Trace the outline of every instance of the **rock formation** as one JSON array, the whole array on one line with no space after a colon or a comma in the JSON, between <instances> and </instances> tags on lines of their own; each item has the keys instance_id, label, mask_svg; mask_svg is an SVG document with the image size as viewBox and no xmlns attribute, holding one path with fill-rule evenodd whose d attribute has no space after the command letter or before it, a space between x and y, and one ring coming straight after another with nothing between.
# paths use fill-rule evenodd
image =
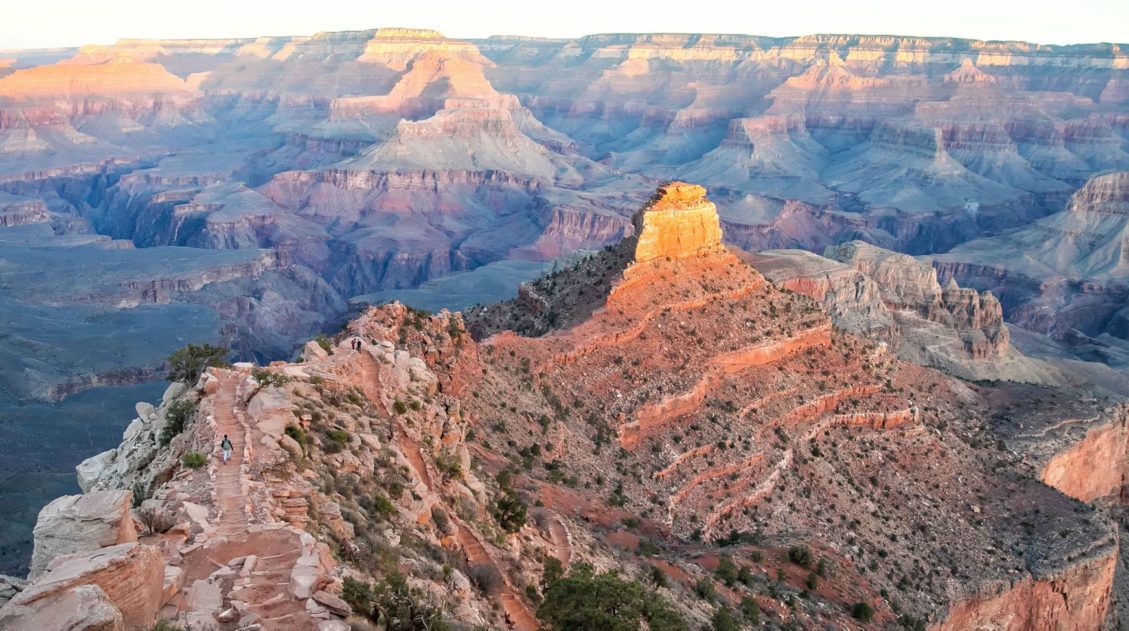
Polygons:
<instances>
[{"instance_id":1,"label":"rock formation","mask_svg":"<svg viewBox=\"0 0 1129 631\"><path fill-rule=\"evenodd\" d=\"M635 224L637 239L634 259L638 264L661 258L676 258L691 257L721 247L721 228L715 205L705 197L705 190L702 186L677 182L662 185L651 202L637 217Z\"/></svg>"},{"instance_id":2,"label":"rock formation","mask_svg":"<svg viewBox=\"0 0 1129 631\"><path fill-rule=\"evenodd\" d=\"M827 257L850 265L876 282L888 307L895 310L908 310L927 320L940 323L956 331L969 357L976 360L999 358L1005 354L1009 345L1008 331L1004 325L1000 303L991 293L961 288L950 278L943 290L938 282L936 270L909 257L877 248L861 242L850 242L842 245L829 248L825 253Z\"/></svg>"},{"instance_id":3,"label":"rock formation","mask_svg":"<svg viewBox=\"0 0 1129 631\"><path fill-rule=\"evenodd\" d=\"M1001 298L1008 320L1061 341L1079 333L1096 338L1106 333L1122 338L1129 334L1123 307L1125 289L1122 282L1126 264L1121 250L1129 217L1126 213L1129 185L1129 172L1116 172L1092 178L1072 197L1064 210L1004 236L972 241L931 259L941 275L955 278L962 284L991 291Z\"/></svg>"},{"instance_id":4,"label":"rock formation","mask_svg":"<svg viewBox=\"0 0 1129 631\"><path fill-rule=\"evenodd\" d=\"M32 558L30 578L35 579L42 575L56 557L95 550L104 547L135 542L137 534L130 511L132 498L131 491L111 491L107 490L79 496L63 496L47 505L39 514L35 532L35 547Z\"/></svg>"}]
</instances>

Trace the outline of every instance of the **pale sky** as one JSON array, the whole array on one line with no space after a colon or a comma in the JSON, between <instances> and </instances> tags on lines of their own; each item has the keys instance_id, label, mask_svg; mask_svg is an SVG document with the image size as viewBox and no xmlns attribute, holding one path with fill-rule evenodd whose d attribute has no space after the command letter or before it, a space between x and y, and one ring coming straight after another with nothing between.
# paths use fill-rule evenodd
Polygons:
<instances>
[{"instance_id":1,"label":"pale sky","mask_svg":"<svg viewBox=\"0 0 1129 631\"><path fill-rule=\"evenodd\" d=\"M613 0L383 0L4 0L0 15L0 49L74 46L89 43L109 44L120 38L251 37L265 35L306 35L321 31L358 30L386 26L433 28L453 37L478 38L500 33L566 38L606 32L706 32L783 36L819 33L860 33L1026 40L1043 43L1129 42L1129 0L851 0L825 1L783 0L698 0L621 2Z\"/></svg>"}]
</instances>

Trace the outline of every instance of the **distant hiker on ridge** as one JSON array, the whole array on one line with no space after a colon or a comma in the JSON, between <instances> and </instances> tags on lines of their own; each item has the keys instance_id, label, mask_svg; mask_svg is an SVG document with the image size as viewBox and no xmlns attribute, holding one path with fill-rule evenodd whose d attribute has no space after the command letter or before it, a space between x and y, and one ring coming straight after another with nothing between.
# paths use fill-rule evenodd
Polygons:
<instances>
[{"instance_id":1,"label":"distant hiker on ridge","mask_svg":"<svg viewBox=\"0 0 1129 631\"><path fill-rule=\"evenodd\" d=\"M225 434L222 440L221 445L223 462L225 463L229 460L233 446L229 439L227 435Z\"/></svg>"}]
</instances>

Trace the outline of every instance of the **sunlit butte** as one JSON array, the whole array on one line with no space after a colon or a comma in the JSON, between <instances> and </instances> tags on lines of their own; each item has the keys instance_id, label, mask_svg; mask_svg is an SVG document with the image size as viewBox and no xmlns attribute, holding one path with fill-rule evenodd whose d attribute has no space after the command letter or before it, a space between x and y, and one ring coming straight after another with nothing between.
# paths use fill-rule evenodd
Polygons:
<instances>
[{"instance_id":1,"label":"sunlit butte","mask_svg":"<svg viewBox=\"0 0 1129 631\"><path fill-rule=\"evenodd\" d=\"M559 3L535 3L513 0L414 2L380 2L345 0L312 3L304 0L249 1L201 0L185 4L128 0L89 2L85 0L45 0L9 4L0 23L0 49L59 47L111 43L122 38L188 38L293 35L394 26L438 29L451 37L480 38L507 33L543 37L569 37L608 32L674 32L735 33L781 36L827 33L887 34L1029 41L1052 44L1116 42L1128 39L1129 3L1122 0L1005 0L989 2L966 0L932 3L903 0L875 0L856 2L734 2L727 0L637 3L587 0Z\"/></svg>"}]
</instances>

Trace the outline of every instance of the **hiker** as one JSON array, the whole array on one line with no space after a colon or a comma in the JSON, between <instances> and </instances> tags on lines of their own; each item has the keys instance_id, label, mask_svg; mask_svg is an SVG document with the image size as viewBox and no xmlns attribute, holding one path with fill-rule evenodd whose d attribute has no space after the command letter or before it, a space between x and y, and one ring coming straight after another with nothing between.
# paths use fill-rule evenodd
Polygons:
<instances>
[{"instance_id":1,"label":"hiker","mask_svg":"<svg viewBox=\"0 0 1129 631\"><path fill-rule=\"evenodd\" d=\"M233 446L229 439L227 435L225 434L221 443L222 455L224 464L229 460Z\"/></svg>"}]
</instances>

